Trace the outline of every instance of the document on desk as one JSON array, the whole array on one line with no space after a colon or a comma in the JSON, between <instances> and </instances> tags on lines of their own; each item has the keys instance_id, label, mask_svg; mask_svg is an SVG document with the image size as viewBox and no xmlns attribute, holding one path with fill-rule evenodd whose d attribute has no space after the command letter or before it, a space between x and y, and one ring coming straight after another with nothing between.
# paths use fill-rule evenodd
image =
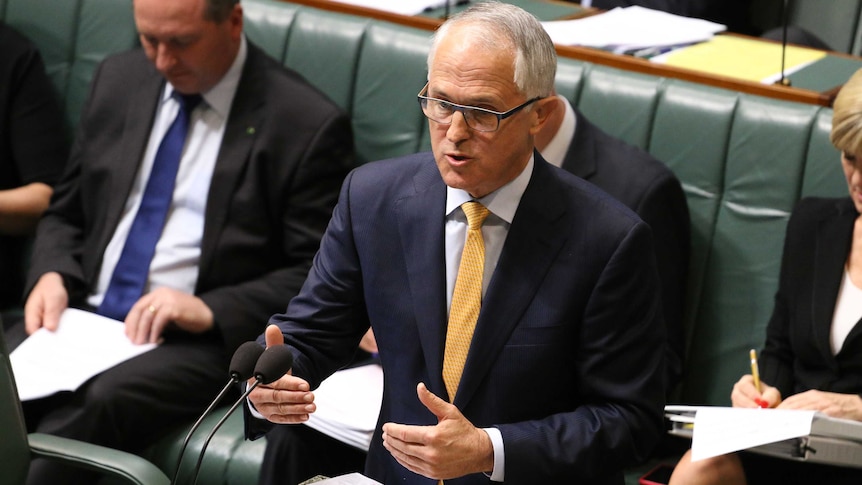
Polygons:
<instances>
[{"instance_id":1,"label":"document on desk","mask_svg":"<svg viewBox=\"0 0 862 485\"><path fill-rule=\"evenodd\" d=\"M126 360L155 348L156 344L135 345L125 336L123 323L93 313L75 309L66 309L61 317L58 329L53 332L43 328L33 333L9 355L18 390L19 398L23 401L45 397L61 391L73 391L90 378Z\"/></svg>"},{"instance_id":2,"label":"document on desk","mask_svg":"<svg viewBox=\"0 0 862 485\"><path fill-rule=\"evenodd\" d=\"M711 39L714 34L727 30L724 25L704 20L675 15L638 6L616 8L604 13L579 19L543 22L542 24L554 43L562 45L577 45L600 48L618 53L632 52L643 49L686 45Z\"/></svg>"},{"instance_id":3,"label":"document on desk","mask_svg":"<svg viewBox=\"0 0 862 485\"><path fill-rule=\"evenodd\" d=\"M321 477L323 476L313 478L301 483L300 485L369 485L380 485L380 483L365 476L359 473L351 473L331 478Z\"/></svg>"},{"instance_id":4,"label":"document on desk","mask_svg":"<svg viewBox=\"0 0 862 485\"><path fill-rule=\"evenodd\" d=\"M416 15L430 9L441 8L445 6L445 0L343 0L331 0L337 3L341 3L380 10L403 15ZM450 0L450 5L455 6L458 0Z\"/></svg>"},{"instance_id":5,"label":"document on desk","mask_svg":"<svg viewBox=\"0 0 862 485\"><path fill-rule=\"evenodd\" d=\"M314 392L317 410L310 415L306 425L316 430L351 446L367 451L370 445L372 435L380 412L383 390L383 374L382 367L376 363L340 370L322 382Z\"/></svg>"},{"instance_id":6,"label":"document on desk","mask_svg":"<svg viewBox=\"0 0 862 485\"><path fill-rule=\"evenodd\" d=\"M772 84L779 78L783 66L785 75L791 74L827 56L825 51L797 46L787 46L785 50L780 43L769 42L759 39L728 35L720 35L708 41L673 51L650 59L651 61L675 67L680 67L714 75L718 75L767 84Z\"/></svg>"}]
</instances>

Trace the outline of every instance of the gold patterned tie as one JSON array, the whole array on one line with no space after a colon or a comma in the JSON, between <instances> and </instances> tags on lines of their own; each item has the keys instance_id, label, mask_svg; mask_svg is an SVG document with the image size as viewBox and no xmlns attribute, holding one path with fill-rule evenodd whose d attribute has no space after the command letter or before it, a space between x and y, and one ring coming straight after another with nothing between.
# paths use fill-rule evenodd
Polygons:
<instances>
[{"instance_id":1,"label":"gold patterned tie","mask_svg":"<svg viewBox=\"0 0 862 485\"><path fill-rule=\"evenodd\" d=\"M477 201L464 202L461 207L467 217L469 227L457 276L451 304L446 339L443 367L443 377L451 403L455 397L481 306L485 249L481 228L485 219L489 214L489 210Z\"/></svg>"}]
</instances>

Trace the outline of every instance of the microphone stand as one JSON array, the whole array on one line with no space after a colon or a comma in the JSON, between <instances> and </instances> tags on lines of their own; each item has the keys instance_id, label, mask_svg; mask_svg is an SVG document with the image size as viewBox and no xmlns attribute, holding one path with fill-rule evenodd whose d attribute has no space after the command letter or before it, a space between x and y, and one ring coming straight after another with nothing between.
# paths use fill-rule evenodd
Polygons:
<instances>
[{"instance_id":1,"label":"microphone stand","mask_svg":"<svg viewBox=\"0 0 862 485\"><path fill-rule=\"evenodd\" d=\"M781 65L780 79L775 83L787 87L791 86L791 82L789 78L785 77L785 65L787 42L787 33L789 18L789 11L788 0L783 0L781 12L782 22L782 42Z\"/></svg>"}]
</instances>

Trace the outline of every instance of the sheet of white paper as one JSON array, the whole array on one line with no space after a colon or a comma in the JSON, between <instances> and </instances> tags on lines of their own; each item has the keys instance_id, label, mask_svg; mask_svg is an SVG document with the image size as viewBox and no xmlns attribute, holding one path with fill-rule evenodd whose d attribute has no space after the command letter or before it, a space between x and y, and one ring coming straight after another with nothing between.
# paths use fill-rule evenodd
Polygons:
<instances>
[{"instance_id":1,"label":"sheet of white paper","mask_svg":"<svg viewBox=\"0 0 862 485\"><path fill-rule=\"evenodd\" d=\"M638 6L618 7L604 13L579 19L546 22L542 23L554 43L564 45L578 45L601 48L618 52L623 52L636 49L684 45L708 40L716 33L726 30L726 26L709 21L675 15Z\"/></svg>"},{"instance_id":2,"label":"sheet of white paper","mask_svg":"<svg viewBox=\"0 0 862 485\"><path fill-rule=\"evenodd\" d=\"M416 15L428 9L441 8L445 6L445 0L331 0L335 2L376 9L403 15ZM450 0L450 5L454 5L456 0Z\"/></svg>"},{"instance_id":3,"label":"sheet of white paper","mask_svg":"<svg viewBox=\"0 0 862 485\"><path fill-rule=\"evenodd\" d=\"M314 429L357 448L365 450L369 448L372 434L376 424L380 410L383 390L383 374L381 366L372 364L341 370L324 380L314 392L317 409L305 424Z\"/></svg>"},{"instance_id":4,"label":"sheet of white paper","mask_svg":"<svg viewBox=\"0 0 862 485\"><path fill-rule=\"evenodd\" d=\"M358 473L349 474L313 482L314 485L370 485L379 484L381 483L364 476Z\"/></svg>"},{"instance_id":5,"label":"sheet of white paper","mask_svg":"<svg viewBox=\"0 0 862 485\"><path fill-rule=\"evenodd\" d=\"M694 422L694 430L692 440L692 461L694 461L810 434L815 411L766 409L729 408L725 407L698 407Z\"/></svg>"},{"instance_id":6,"label":"sheet of white paper","mask_svg":"<svg viewBox=\"0 0 862 485\"><path fill-rule=\"evenodd\" d=\"M68 309L63 312L57 331L52 332L43 328L33 333L9 355L20 399L24 401L48 396L60 391L73 391L91 377L117 364L154 348L155 344L134 345L125 335L123 323L89 312L73 309Z\"/></svg>"}]
</instances>

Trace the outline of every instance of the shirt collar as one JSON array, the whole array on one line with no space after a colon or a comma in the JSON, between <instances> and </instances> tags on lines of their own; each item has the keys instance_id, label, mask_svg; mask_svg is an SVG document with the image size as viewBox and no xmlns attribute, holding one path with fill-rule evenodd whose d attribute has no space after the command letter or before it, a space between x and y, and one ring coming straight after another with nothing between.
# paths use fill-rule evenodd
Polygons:
<instances>
[{"instance_id":1,"label":"shirt collar","mask_svg":"<svg viewBox=\"0 0 862 485\"><path fill-rule=\"evenodd\" d=\"M216 112L223 118L227 118L242 73L242 69L246 60L248 51L247 42L243 35L238 52L231 66L222 78L211 89L204 93L201 93L203 99L206 103L208 108ZM170 98L175 88L168 82L163 94L162 103Z\"/></svg>"},{"instance_id":2,"label":"shirt collar","mask_svg":"<svg viewBox=\"0 0 862 485\"><path fill-rule=\"evenodd\" d=\"M534 157L533 154L523 170L515 179L493 192L479 199L473 199L466 190L447 187L446 216L448 216L465 202L476 200L489 209L491 213L510 224L513 219L521 199L531 178L534 164Z\"/></svg>"},{"instance_id":3,"label":"shirt collar","mask_svg":"<svg viewBox=\"0 0 862 485\"><path fill-rule=\"evenodd\" d=\"M568 100L564 96L557 95L557 97L565 107L565 112L564 117L560 126L556 133L546 147L541 151L542 157L555 166L561 167L573 139L576 127L576 119L573 108Z\"/></svg>"}]
</instances>

